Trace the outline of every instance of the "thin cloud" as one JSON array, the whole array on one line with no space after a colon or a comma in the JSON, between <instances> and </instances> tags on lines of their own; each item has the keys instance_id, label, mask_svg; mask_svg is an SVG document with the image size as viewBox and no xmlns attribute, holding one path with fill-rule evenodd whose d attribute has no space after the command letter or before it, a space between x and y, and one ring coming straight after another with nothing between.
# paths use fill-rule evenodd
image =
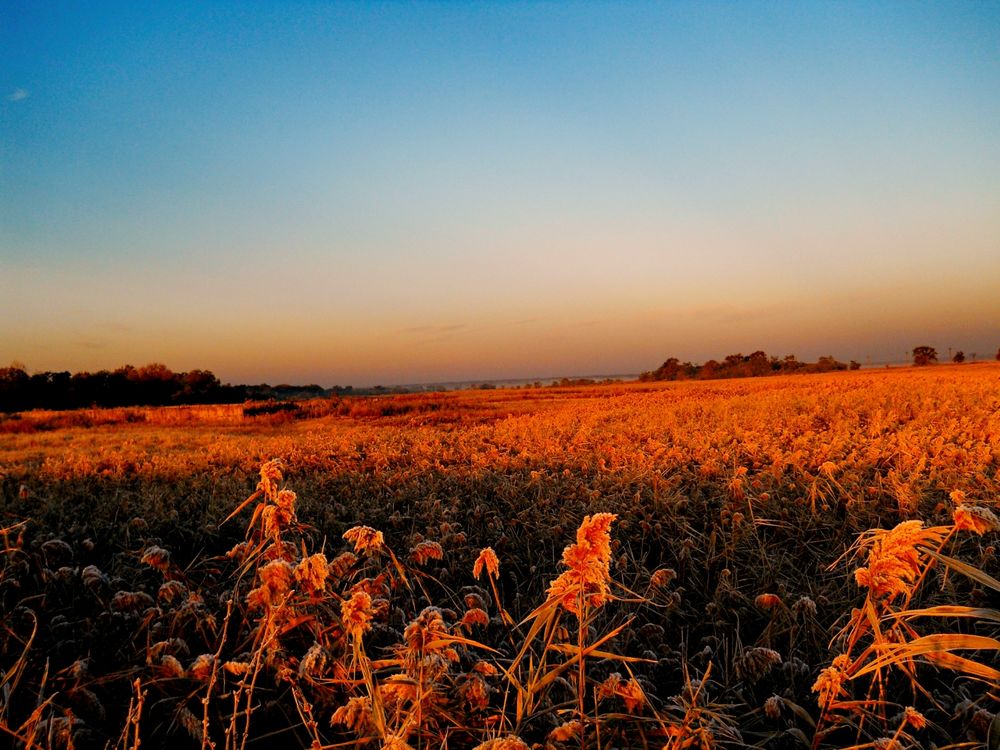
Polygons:
<instances>
[{"instance_id":1,"label":"thin cloud","mask_svg":"<svg viewBox=\"0 0 1000 750\"><path fill-rule=\"evenodd\" d=\"M739 307L732 305L721 305L694 309L686 312L686 316L703 320L726 324L755 321L771 318L789 313L794 309L792 305L778 304L755 307Z\"/></svg>"},{"instance_id":2,"label":"thin cloud","mask_svg":"<svg viewBox=\"0 0 1000 750\"><path fill-rule=\"evenodd\" d=\"M400 329L400 333L411 334L422 334L435 333L439 334L455 332L466 328L466 324L454 324L450 325L437 326L429 325L411 327Z\"/></svg>"},{"instance_id":3,"label":"thin cloud","mask_svg":"<svg viewBox=\"0 0 1000 750\"><path fill-rule=\"evenodd\" d=\"M30 94L26 89L20 88L16 88L13 92L6 97L8 101L13 102L17 102L22 101L28 98Z\"/></svg>"},{"instance_id":4,"label":"thin cloud","mask_svg":"<svg viewBox=\"0 0 1000 750\"><path fill-rule=\"evenodd\" d=\"M421 336L416 342L418 345L443 343L487 331L517 326L531 325L539 322L540 318L530 318L509 322L499 322L475 326L467 324L431 325L416 326L400 329L396 332L403 334Z\"/></svg>"}]
</instances>

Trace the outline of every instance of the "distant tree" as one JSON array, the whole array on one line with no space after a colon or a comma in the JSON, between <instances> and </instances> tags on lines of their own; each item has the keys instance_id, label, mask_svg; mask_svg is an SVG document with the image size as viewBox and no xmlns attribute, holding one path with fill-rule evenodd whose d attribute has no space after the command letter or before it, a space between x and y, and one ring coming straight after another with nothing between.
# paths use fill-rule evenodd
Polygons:
<instances>
[{"instance_id":1,"label":"distant tree","mask_svg":"<svg viewBox=\"0 0 1000 750\"><path fill-rule=\"evenodd\" d=\"M849 365L849 370L853 371L861 369L861 363L854 360L850 360Z\"/></svg>"},{"instance_id":2,"label":"distant tree","mask_svg":"<svg viewBox=\"0 0 1000 750\"><path fill-rule=\"evenodd\" d=\"M806 363L799 361L794 354L789 354L784 357L781 363L781 370L785 372L793 372L801 369L806 366Z\"/></svg>"},{"instance_id":3,"label":"distant tree","mask_svg":"<svg viewBox=\"0 0 1000 750\"><path fill-rule=\"evenodd\" d=\"M28 382L29 376L24 367L15 361L10 367L0 368L0 383L7 387L21 385Z\"/></svg>"},{"instance_id":4,"label":"distant tree","mask_svg":"<svg viewBox=\"0 0 1000 750\"><path fill-rule=\"evenodd\" d=\"M928 346L919 346L914 348L913 353L913 362L915 366L924 366L929 365L938 361L938 356L935 348Z\"/></svg>"},{"instance_id":5,"label":"distant tree","mask_svg":"<svg viewBox=\"0 0 1000 750\"><path fill-rule=\"evenodd\" d=\"M965 360L965 355L963 351L959 349L954 355L952 359L953 363L963 363Z\"/></svg>"},{"instance_id":6,"label":"distant tree","mask_svg":"<svg viewBox=\"0 0 1000 750\"><path fill-rule=\"evenodd\" d=\"M1000 349L998 349L996 356L996 360L999 361L1000 361Z\"/></svg>"},{"instance_id":7,"label":"distant tree","mask_svg":"<svg viewBox=\"0 0 1000 750\"><path fill-rule=\"evenodd\" d=\"M132 368L128 373L135 402L150 405L165 405L171 403L174 395L181 387L176 376L170 368L163 364L153 362L136 369Z\"/></svg>"},{"instance_id":8,"label":"distant tree","mask_svg":"<svg viewBox=\"0 0 1000 750\"><path fill-rule=\"evenodd\" d=\"M197 369L184 373L180 373L175 376L180 388L173 394L173 398L176 403L209 403L217 396L221 385L218 379L211 371Z\"/></svg>"},{"instance_id":9,"label":"distant tree","mask_svg":"<svg viewBox=\"0 0 1000 750\"><path fill-rule=\"evenodd\" d=\"M134 377L140 381L169 381L174 378L174 374L171 369L164 364L155 362L145 365L134 372Z\"/></svg>"},{"instance_id":10,"label":"distant tree","mask_svg":"<svg viewBox=\"0 0 1000 750\"><path fill-rule=\"evenodd\" d=\"M845 370L849 368L847 365L837 360L831 355L826 355L818 358L815 364L809 365L807 369L811 372L824 372Z\"/></svg>"},{"instance_id":11,"label":"distant tree","mask_svg":"<svg viewBox=\"0 0 1000 750\"><path fill-rule=\"evenodd\" d=\"M675 357L670 357L655 371L655 380L677 380L681 372L681 362Z\"/></svg>"},{"instance_id":12,"label":"distant tree","mask_svg":"<svg viewBox=\"0 0 1000 750\"><path fill-rule=\"evenodd\" d=\"M16 411L32 407L30 390L31 379L21 362L14 362L10 367L0 368L0 411Z\"/></svg>"},{"instance_id":13,"label":"distant tree","mask_svg":"<svg viewBox=\"0 0 1000 750\"><path fill-rule=\"evenodd\" d=\"M761 350L757 350L749 355L744 359L745 367L745 373L751 376L762 376L771 373L771 365L767 354Z\"/></svg>"},{"instance_id":14,"label":"distant tree","mask_svg":"<svg viewBox=\"0 0 1000 750\"><path fill-rule=\"evenodd\" d=\"M699 379L711 379L717 377L721 367L719 362L713 359L710 359L703 364L699 371L698 376Z\"/></svg>"}]
</instances>

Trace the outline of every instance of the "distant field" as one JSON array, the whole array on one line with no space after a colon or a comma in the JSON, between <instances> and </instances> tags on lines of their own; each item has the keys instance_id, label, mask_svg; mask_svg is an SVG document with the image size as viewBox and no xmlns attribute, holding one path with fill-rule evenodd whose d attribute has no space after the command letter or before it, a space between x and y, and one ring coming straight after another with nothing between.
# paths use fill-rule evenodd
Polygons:
<instances>
[{"instance_id":1,"label":"distant field","mask_svg":"<svg viewBox=\"0 0 1000 750\"><path fill-rule=\"evenodd\" d=\"M129 723L147 746L260 746L279 737L299 746L474 747L496 736L557 747L891 747L984 743L998 706L996 687L1000 625L995 514L1000 512L1000 365L979 364L722 381L453 392L306 402L290 410L233 406L30 413L0 420L0 471L5 551L0 589L4 618L0 657L3 727L42 746L113 746ZM861 537L869 546L845 557L861 534L911 519L925 523L908 537ZM473 566L484 546L496 550L499 574L473 579ZM384 532L384 543L366 547L343 533L360 524ZM588 564L567 578L559 556L573 542ZM259 485L261 467L278 458L249 507L223 522ZM578 587L576 600L554 598L559 574ZM931 721L925 728L904 711L909 706ZM323 553L322 583L309 578ZM967 607L915 614L937 604ZM938 632L951 639L917 641Z\"/></svg>"}]
</instances>

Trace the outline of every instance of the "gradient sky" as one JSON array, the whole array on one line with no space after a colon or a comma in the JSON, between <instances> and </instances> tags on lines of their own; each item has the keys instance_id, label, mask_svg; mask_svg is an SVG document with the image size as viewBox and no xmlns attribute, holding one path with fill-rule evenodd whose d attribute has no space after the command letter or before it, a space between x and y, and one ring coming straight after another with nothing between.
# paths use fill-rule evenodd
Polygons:
<instances>
[{"instance_id":1,"label":"gradient sky","mask_svg":"<svg viewBox=\"0 0 1000 750\"><path fill-rule=\"evenodd\" d=\"M19 359L31 369L101 369L160 360L176 370L207 368L231 382L387 383L629 372L655 368L668 355L698 361L739 351L897 361L914 345L952 346L991 357L1000 345L1000 3L571 3L12 2L0 8L0 365Z\"/></svg>"}]
</instances>

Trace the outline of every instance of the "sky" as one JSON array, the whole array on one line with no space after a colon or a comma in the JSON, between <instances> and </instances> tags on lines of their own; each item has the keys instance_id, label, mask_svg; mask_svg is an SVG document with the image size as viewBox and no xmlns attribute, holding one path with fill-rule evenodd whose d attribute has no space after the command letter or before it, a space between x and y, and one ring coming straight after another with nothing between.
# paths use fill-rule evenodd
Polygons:
<instances>
[{"instance_id":1,"label":"sky","mask_svg":"<svg viewBox=\"0 0 1000 750\"><path fill-rule=\"evenodd\" d=\"M1000 346L1000 3L528 2L8 2L0 5L0 364L21 361L31 370L93 370L162 361L175 370L210 369L225 381L356 385L640 372L672 356L697 362L758 349L808 360L824 354L866 362L897 361L921 344L992 357Z\"/></svg>"}]
</instances>

